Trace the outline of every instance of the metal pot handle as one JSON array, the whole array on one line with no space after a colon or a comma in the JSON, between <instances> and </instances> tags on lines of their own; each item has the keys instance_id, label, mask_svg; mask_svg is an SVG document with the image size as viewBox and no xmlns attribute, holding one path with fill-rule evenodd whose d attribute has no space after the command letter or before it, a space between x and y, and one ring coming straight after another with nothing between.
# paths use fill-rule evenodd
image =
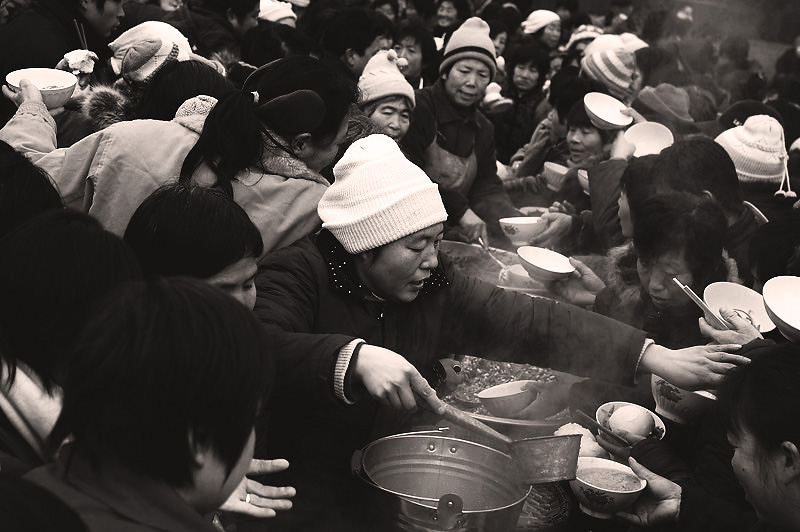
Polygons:
<instances>
[{"instance_id":1,"label":"metal pot handle","mask_svg":"<svg viewBox=\"0 0 800 532\"><path fill-rule=\"evenodd\" d=\"M463 529L468 521L463 513L463 501L458 495L452 494L446 494L440 498L437 505L437 509L433 511L430 517L431 521L441 530L452 530Z\"/></svg>"}]
</instances>

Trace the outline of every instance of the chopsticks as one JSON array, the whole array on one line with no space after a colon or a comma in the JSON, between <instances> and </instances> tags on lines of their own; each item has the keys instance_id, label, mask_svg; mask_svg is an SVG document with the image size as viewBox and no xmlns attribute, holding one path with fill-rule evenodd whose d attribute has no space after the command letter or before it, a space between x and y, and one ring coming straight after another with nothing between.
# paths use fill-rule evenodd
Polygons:
<instances>
[{"instance_id":1,"label":"chopsticks","mask_svg":"<svg viewBox=\"0 0 800 532\"><path fill-rule=\"evenodd\" d=\"M689 286L682 284L675 276L671 279L704 313L707 320L714 322L712 325L721 330L731 330L731 327L725 322L716 316L716 314L708 307L704 301L699 298Z\"/></svg>"},{"instance_id":2,"label":"chopsticks","mask_svg":"<svg viewBox=\"0 0 800 532\"><path fill-rule=\"evenodd\" d=\"M589 416L584 412L580 410L575 411L581 422L586 423L597 429L616 443L623 446L629 447L632 445L628 441L600 424L594 419Z\"/></svg>"},{"instance_id":3,"label":"chopsticks","mask_svg":"<svg viewBox=\"0 0 800 532\"><path fill-rule=\"evenodd\" d=\"M83 28L81 24L75 19L73 19L74 26L78 35L82 49L88 50L88 45L85 33Z\"/></svg>"}]
</instances>

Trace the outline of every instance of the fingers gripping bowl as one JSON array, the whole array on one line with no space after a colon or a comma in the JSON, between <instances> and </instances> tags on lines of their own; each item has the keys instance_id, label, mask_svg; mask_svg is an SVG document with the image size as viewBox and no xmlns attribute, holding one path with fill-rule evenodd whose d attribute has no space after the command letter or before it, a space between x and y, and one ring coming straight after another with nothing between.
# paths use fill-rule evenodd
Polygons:
<instances>
[{"instance_id":1,"label":"fingers gripping bowl","mask_svg":"<svg viewBox=\"0 0 800 532\"><path fill-rule=\"evenodd\" d=\"M602 426L610 430L615 434L627 440L632 444L642 439L649 438L662 439L667 431L663 421L655 414L649 410L636 404L619 401L613 401L601 405L596 412L596 421ZM605 436L601 433L597 438L602 440Z\"/></svg>"},{"instance_id":2,"label":"fingers gripping bowl","mask_svg":"<svg viewBox=\"0 0 800 532\"><path fill-rule=\"evenodd\" d=\"M568 258L554 251L543 248L528 246L518 248L517 253L523 266L531 277L541 282L551 282L566 279L571 273L575 271L575 267L570 263Z\"/></svg>"},{"instance_id":3,"label":"fingers gripping bowl","mask_svg":"<svg viewBox=\"0 0 800 532\"><path fill-rule=\"evenodd\" d=\"M20 88L19 84L22 79L28 79L40 90L45 107L51 109L63 106L73 94L78 81L77 77L69 72L55 69L43 68L28 68L11 72L6 77L6 83L13 92L19 92Z\"/></svg>"},{"instance_id":4,"label":"fingers gripping bowl","mask_svg":"<svg viewBox=\"0 0 800 532\"><path fill-rule=\"evenodd\" d=\"M603 519L610 519L614 514L627 508L638 498L646 486L646 481L640 478L627 466L607 459L590 457L579 457L576 476L575 480L570 481L571 489L578 499L580 508L586 514Z\"/></svg>"}]
</instances>

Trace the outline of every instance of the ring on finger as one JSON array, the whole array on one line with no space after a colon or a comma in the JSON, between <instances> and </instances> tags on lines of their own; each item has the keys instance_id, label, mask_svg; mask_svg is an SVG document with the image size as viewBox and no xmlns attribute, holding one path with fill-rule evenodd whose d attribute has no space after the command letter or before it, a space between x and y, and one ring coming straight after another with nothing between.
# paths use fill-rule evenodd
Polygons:
<instances>
[{"instance_id":1,"label":"ring on finger","mask_svg":"<svg viewBox=\"0 0 800 532\"><path fill-rule=\"evenodd\" d=\"M247 493L245 498L245 502L246 504L250 504L251 500L251 496L250 493Z\"/></svg>"}]
</instances>

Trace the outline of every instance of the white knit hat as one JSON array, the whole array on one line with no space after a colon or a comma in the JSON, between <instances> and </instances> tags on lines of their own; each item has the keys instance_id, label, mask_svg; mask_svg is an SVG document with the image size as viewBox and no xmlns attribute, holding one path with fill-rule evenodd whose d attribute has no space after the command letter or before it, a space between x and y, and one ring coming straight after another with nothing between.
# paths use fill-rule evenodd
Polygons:
<instances>
[{"instance_id":1,"label":"white knit hat","mask_svg":"<svg viewBox=\"0 0 800 532\"><path fill-rule=\"evenodd\" d=\"M358 87L361 92L360 103L365 104L389 96L403 96L409 100L413 109L415 103L415 99L413 87L408 82L398 68L408 62L403 58L399 58L394 50L378 51L367 63L358 82Z\"/></svg>"},{"instance_id":2,"label":"white knit hat","mask_svg":"<svg viewBox=\"0 0 800 532\"><path fill-rule=\"evenodd\" d=\"M495 48L491 38L489 25L477 16L468 19L456 30L452 34L447 44L439 69L440 75L448 71L455 62L465 59L475 59L483 62L490 68L492 80L496 74L497 68Z\"/></svg>"},{"instance_id":3,"label":"white knit hat","mask_svg":"<svg viewBox=\"0 0 800 532\"><path fill-rule=\"evenodd\" d=\"M780 183L784 176L787 155L786 153L782 125L775 119L766 115L756 115L748 118L743 125L726 130L715 139L726 151L733 161L740 181L754 183Z\"/></svg>"},{"instance_id":4,"label":"white knit hat","mask_svg":"<svg viewBox=\"0 0 800 532\"><path fill-rule=\"evenodd\" d=\"M436 185L421 169L406 159L395 141L386 135L374 134L358 140L349 147L334 168L335 181L324 193L318 205L318 213L323 222L323 227L329 230L350 254L356 254L385 245L447 219L447 215Z\"/></svg>"},{"instance_id":5,"label":"white knit hat","mask_svg":"<svg viewBox=\"0 0 800 532\"><path fill-rule=\"evenodd\" d=\"M112 51L111 65L117 75L121 73L121 62L128 49L146 40L159 40L164 43L168 42L176 44L179 50L177 61L185 61L191 59L192 49L188 40L178 29L171 25L160 21L146 21L131 28L123 33L116 39L110 43L109 47Z\"/></svg>"},{"instance_id":6,"label":"white knit hat","mask_svg":"<svg viewBox=\"0 0 800 532\"><path fill-rule=\"evenodd\" d=\"M177 62L180 51L178 45L170 41L163 41L159 39L146 39L136 43L125 49L124 53L119 62L120 74L123 79L128 82L147 83L153 75L166 65L172 62Z\"/></svg>"},{"instance_id":7,"label":"white knit hat","mask_svg":"<svg viewBox=\"0 0 800 532\"><path fill-rule=\"evenodd\" d=\"M549 10L540 9L533 11L521 25L522 29L525 34L533 34L552 23L556 22L560 22L560 18L558 14Z\"/></svg>"},{"instance_id":8,"label":"white knit hat","mask_svg":"<svg viewBox=\"0 0 800 532\"><path fill-rule=\"evenodd\" d=\"M581 70L590 78L600 82L606 87L613 96L627 103L633 95L634 76L636 72L636 62L633 54L622 50L606 50L599 52L585 55L581 61Z\"/></svg>"},{"instance_id":9,"label":"white knit hat","mask_svg":"<svg viewBox=\"0 0 800 532\"><path fill-rule=\"evenodd\" d=\"M288 18L295 20L297 19L297 15L293 11L291 3L274 0L260 0L260 6L258 18L264 20L275 22Z\"/></svg>"}]
</instances>

